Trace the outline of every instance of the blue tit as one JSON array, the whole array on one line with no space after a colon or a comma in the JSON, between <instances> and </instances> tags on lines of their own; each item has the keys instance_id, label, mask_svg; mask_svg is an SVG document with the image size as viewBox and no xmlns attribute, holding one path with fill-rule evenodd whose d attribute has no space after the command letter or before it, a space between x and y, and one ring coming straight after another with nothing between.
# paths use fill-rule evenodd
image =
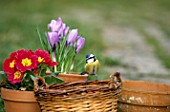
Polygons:
<instances>
[{"instance_id":1,"label":"blue tit","mask_svg":"<svg viewBox=\"0 0 170 112\"><path fill-rule=\"evenodd\" d=\"M86 63L85 68L85 72L90 75L95 75L96 76L96 80L98 80L97 71L98 73L100 63L99 62L96 57L92 54L87 54L86 57Z\"/></svg>"}]
</instances>

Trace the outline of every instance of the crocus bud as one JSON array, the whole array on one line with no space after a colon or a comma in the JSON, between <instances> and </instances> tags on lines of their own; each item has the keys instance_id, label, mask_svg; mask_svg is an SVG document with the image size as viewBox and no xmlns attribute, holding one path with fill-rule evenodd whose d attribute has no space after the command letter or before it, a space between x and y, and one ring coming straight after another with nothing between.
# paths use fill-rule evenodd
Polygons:
<instances>
[{"instance_id":1,"label":"crocus bud","mask_svg":"<svg viewBox=\"0 0 170 112\"><path fill-rule=\"evenodd\" d=\"M47 34L47 38L52 48L54 48L56 43L59 43L60 41L60 40L59 36L57 32L48 32Z\"/></svg>"},{"instance_id":2,"label":"crocus bud","mask_svg":"<svg viewBox=\"0 0 170 112\"><path fill-rule=\"evenodd\" d=\"M65 23L62 23L62 25L59 30L58 33L60 37L60 38L65 37L69 29L69 27L67 27Z\"/></svg>"},{"instance_id":3,"label":"crocus bud","mask_svg":"<svg viewBox=\"0 0 170 112\"><path fill-rule=\"evenodd\" d=\"M68 46L73 44L76 40L78 35L78 29L74 29L70 31L68 35L67 42L67 44Z\"/></svg>"},{"instance_id":4,"label":"crocus bud","mask_svg":"<svg viewBox=\"0 0 170 112\"><path fill-rule=\"evenodd\" d=\"M78 53L84 46L85 42L85 38L79 37L78 41L77 39L76 49L76 53Z\"/></svg>"},{"instance_id":5,"label":"crocus bud","mask_svg":"<svg viewBox=\"0 0 170 112\"><path fill-rule=\"evenodd\" d=\"M69 30L69 29L68 25L67 27L65 27L63 34L63 36L66 36Z\"/></svg>"},{"instance_id":6,"label":"crocus bud","mask_svg":"<svg viewBox=\"0 0 170 112\"><path fill-rule=\"evenodd\" d=\"M65 22L64 24L63 22L58 32L58 34L60 37L61 38L62 38L64 34L64 30L66 26Z\"/></svg>"},{"instance_id":7,"label":"crocus bud","mask_svg":"<svg viewBox=\"0 0 170 112\"><path fill-rule=\"evenodd\" d=\"M51 22L52 23L48 24L48 28L52 30L50 31L56 31L57 33L60 29L61 26L62 28L62 19L59 17L57 21L55 20L51 20Z\"/></svg>"}]
</instances>

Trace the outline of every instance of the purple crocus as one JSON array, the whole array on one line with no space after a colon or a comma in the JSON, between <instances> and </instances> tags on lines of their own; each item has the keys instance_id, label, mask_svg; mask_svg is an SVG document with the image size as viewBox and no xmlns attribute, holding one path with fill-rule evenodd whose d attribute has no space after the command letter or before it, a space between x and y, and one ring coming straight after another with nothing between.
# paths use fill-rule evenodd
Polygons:
<instances>
[{"instance_id":1,"label":"purple crocus","mask_svg":"<svg viewBox=\"0 0 170 112\"><path fill-rule=\"evenodd\" d=\"M59 36L57 32L48 32L47 34L47 38L50 44L53 49L55 48L56 43L59 43L60 41L60 40Z\"/></svg>"},{"instance_id":2,"label":"purple crocus","mask_svg":"<svg viewBox=\"0 0 170 112\"><path fill-rule=\"evenodd\" d=\"M63 33L66 26L66 24L62 23L62 24L59 30L58 29L58 34L60 37L61 39L63 37L64 33Z\"/></svg>"},{"instance_id":3,"label":"purple crocus","mask_svg":"<svg viewBox=\"0 0 170 112\"><path fill-rule=\"evenodd\" d=\"M85 38L79 37L77 41L76 48L76 53L78 53L84 46L85 42Z\"/></svg>"},{"instance_id":4,"label":"purple crocus","mask_svg":"<svg viewBox=\"0 0 170 112\"><path fill-rule=\"evenodd\" d=\"M48 24L48 28L51 29L52 33L54 31L58 32L62 26L62 19L59 17L57 21L55 20L51 20L51 22L52 23Z\"/></svg>"},{"instance_id":5,"label":"purple crocus","mask_svg":"<svg viewBox=\"0 0 170 112\"><path fill-rule=\"evenodd\" d=\"M65 23L62 23L62 25L59 30L58 33L60 37L60 38L65 37L69 29L69 27L67 27Z\"/></svg>"},{"instance_id":6,"label":"purple crocus","mask_svg":"<svg viewBox=\"0 0 170 112\"><path fill-rule=\"evenodd\" d=\"M69 30L69 29L68 25L67 28L66 26L63 32L63 36L66 36Z\"/></svg>"},{"instance_id":7,"label":"purple crocus","mask_svg":"<svg viewBox=\"0 0 170 112\"><path fill-rule=\"evenodd\" d=\"M67 40L67 46L69 46L73 44L74 44L75 40L76 41L78 34L78 29L73 29L69 32Z\"/></svg>"}]
</instances>

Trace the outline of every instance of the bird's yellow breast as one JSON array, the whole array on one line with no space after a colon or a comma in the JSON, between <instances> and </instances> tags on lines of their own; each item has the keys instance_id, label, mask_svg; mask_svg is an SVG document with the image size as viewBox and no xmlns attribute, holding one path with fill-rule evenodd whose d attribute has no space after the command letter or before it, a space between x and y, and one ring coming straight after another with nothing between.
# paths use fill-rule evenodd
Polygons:
<instances>
[{"instance_id":1,"label":"bird's yellow breast","mask_svg":"<svg viewBox=\"0 0 170 112\"><path fill-rule=\"evenodd\" d=\"M95 75L99 68L99 61L97 60L94 62L88 63L85 65L85 69L88 74L94 74Z\"/></svg>"}]
</instances>

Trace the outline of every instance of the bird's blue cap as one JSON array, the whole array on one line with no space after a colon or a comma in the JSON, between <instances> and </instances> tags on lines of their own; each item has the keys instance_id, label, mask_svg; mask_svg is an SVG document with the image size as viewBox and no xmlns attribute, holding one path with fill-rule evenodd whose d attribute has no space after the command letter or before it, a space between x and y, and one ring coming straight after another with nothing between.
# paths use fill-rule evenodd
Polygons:
<instances>
[{"instance_id":1,"label":"bird's blue cap","mask_svg":"<svg viewBox=\"0 0 170 112\"><path fill-rule=\"evenodd\" d=\"M91 57L95 55L91 54L87 54L86 57L86 59Z\"/></svg>"},{"instance_id":2,"label":"bird's blue cap","mask_svg":"<svg viewBox=\"0 0 170 112\"><path fill-rule=\"evenodd\" d=\"M86 57L87 58L89 58L91 54L87 54Z\"/></svg>"}]
</instances>

